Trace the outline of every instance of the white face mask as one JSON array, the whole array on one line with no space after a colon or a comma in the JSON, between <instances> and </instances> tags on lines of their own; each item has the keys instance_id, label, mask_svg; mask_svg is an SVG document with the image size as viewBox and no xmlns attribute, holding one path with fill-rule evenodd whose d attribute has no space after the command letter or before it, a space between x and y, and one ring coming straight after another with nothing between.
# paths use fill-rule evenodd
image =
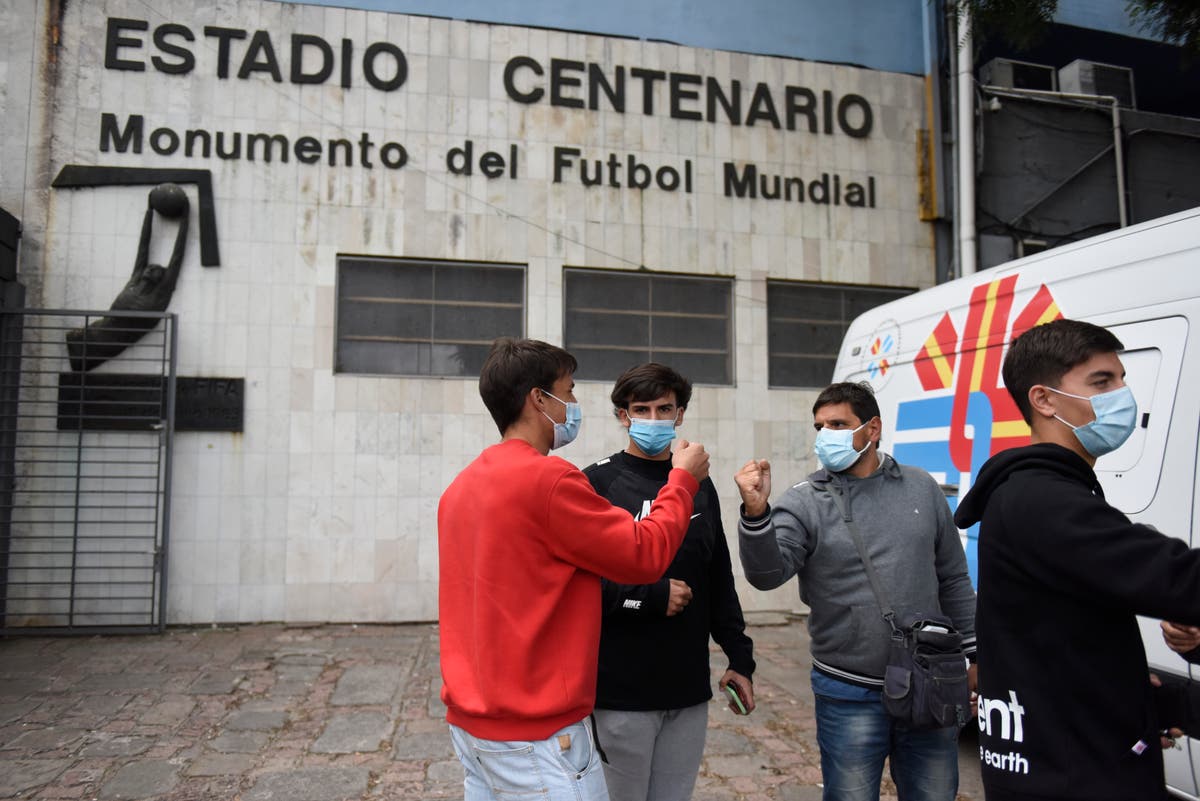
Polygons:
<instances>
[{"instance_id":1,"label":"white face mask","mask_svg":"<svg viewBox=\"0 0 1200 801\"><path fill-rule=\"evenodd\" d=\"M854 450L853 445L853 435L868 424L864 423L854 430L822 428L817 434L814 446L814 451L820 463L830 472L841 472L854 465L871 444L869 440L862 450Z\"/></svg>"},{"instance_id":2,"label":"white face mask","mask_svg":"<svg viewBox=\"0 0 1200 801\"><path fill-rule=\"evenodd\" d=\"M1055 414L1055 419L1072 429L1077 439L1088 453L1097 458L1119 448L1131 435L1137 423L1137 405L1130 388L1125 386L1112 391L1091 396L1081 396L1048 387L1046 389L1061 395L1089 401L1096 420L1077 427Z\"/></svg>"},{"instance_id":3,"label":"white face mask","mask_svg":"<svg viewBox=\"0 0 1200 801\"><path fill-rule=\"evenodd\" d=\"M555 422L547 413L542 412L554 425L554 439L551 449L557 449L570 443L576 438L581 424L581 406L576 402L567 402L542 389L543 394L563 404L566 408L566 418L564 423Z\"/></svg>"},{"instance_id":4,"label":"white face mask","mask_svg":"<svg viewBox=\"0 0 1200 801\"><path fill-rule=\"evenodd\" d=\"M641 451L649 456L655 456L663 452L676 437L678 416L674 419L657 420L638 418L630 418L629 436Z\"/></svg>"}]
</instances>

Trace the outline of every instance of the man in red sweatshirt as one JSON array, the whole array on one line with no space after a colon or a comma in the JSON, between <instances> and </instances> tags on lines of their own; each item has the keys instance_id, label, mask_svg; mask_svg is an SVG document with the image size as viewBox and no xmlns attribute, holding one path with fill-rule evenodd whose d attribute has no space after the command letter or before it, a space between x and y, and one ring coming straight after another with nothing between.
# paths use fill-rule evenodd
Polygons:
<instances>
[{"instance_id":1,"label":"man in red sweatshirt","mask_svg":"<svg viewBox=\"0 0 1200 801\"><path fill-rule=\"evenodd\" d=\"M656 581L670 564L689 527L695 493L708 473L708 456L701 444L680 442L668 480L654 500L650 514L639 521L596 494L582 471L548 452L573 440L581 419L573 391L576 359L564 350L537 340L497 339L480 372L480 395L502 434L502 442L484 450L449 486L438 504L442 693L455 750L466 771L465 801L484 801L525 793L553 800L607 801L608 796L590 728L585 724L595 700L601 609L600 576L629 585Z\"/></svg>"}]
</instances>

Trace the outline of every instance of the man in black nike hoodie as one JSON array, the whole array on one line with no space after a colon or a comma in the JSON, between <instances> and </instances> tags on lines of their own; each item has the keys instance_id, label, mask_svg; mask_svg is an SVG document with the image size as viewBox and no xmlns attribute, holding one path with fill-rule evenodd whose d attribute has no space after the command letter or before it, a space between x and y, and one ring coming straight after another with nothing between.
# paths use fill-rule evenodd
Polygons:
<instances>
[{"instance_id":1,"label":"man in black nike hoodie","mask_svg":"<svg viewBox=\"0 0 1200 801\"><path fill-rule=\"evenodd\" d=\"M954 518L963 529L980 520L977 628L980 748L983 783L989 801L1024 799L1086 799L1090 801L1143 801L1166 798L1159 730L1185 722L1169 713L1157 713L1136 615L1200 624L1200 551L1130 519L1107 503L1093 468L1098 457L1119 447L1135 428L1138 413L1117 354L1124 346L1107 330L1081 321L1059 320L1026 331L1012 343L1003 366L1004 383L1032 429L1032 445L998 453L983 466Z\"/></svg>"},{"instance_id":2,"label":"man in black nike hoodie","mask_svg":"<svg viewBox=\"0 0 1200 801\"><path fill-rule=\"evenodd\" d=\"M691 524L678 553L660 580L652 584L630 585L602 581L602 618L595 715L598 745L606 751L605 776L612 801L686 801L690 799L703 754L711 690L709 642L711 636L726 654L729 666L718 682L722 698L737 712L754 710L753 674L755 663L734 581L717 493L711 480L705 478L696 494ZM629 434L628 447L584 469L585 475L600 495L639 518L646 515L671 469L675 429L683 423L693 385L670 366L648 362L631 368L618 378L611 395L615 416ZM726 695L726 686L738 694L736 701Z\"/></svg>"}]
</instances>

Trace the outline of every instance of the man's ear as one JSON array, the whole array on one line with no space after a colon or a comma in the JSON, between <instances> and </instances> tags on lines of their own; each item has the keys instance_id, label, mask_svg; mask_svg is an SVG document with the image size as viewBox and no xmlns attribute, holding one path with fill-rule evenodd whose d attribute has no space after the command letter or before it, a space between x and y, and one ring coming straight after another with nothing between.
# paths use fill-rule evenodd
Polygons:
<instances>
[{"instance_id":1,"label":"man's ear","mask_svg":"<svg viewBox=\"0 0 1200 801\"><path fill-rule=\"evenodd\" d=\"M869 442L876 444L880 441L882 432L882 422L880 416L875 416L867 423L867 430Z\"/></svg>"},{"instance_id":2,"label":"man's ear","mask_svg":"<svg viewBox=\"0 0 1200 801\"><path fill-rule=\"evenodd\" d=\"M679 427L682 423L686 412L686 407L680 407L678 411L675 427Z\"/></svg>"},{"instance_id":3,"label":"man's ear","mask_svg":"<svg viewBox=\"0 0 1200 801\"><path fill-rule=\"evenodd\" d=\"M1052 394L1044 385L1036 384L1030 387L1027 395L1031 411L1033 415L1045 418L1052 418L1056 413L1056 409L1051 399Z\"/></svg>"},{"instance_id":4,"label":"man's ear","mask_svg":"<svg viewBox=\"0 0 1200 801\"><path fill-rule=\"evenodd\" d=\"M628 430L631 426L631 419L626 408L616 408L614 410L614 414L619 423Z\"/></svg>"},{"instance_id":5,"label":"man's ear","mask_svg":"<svg viewBox=\"0 0 1200 801\"><path fill-rule=\"evenodd\" d=\"M539 388L535 387L530 389L526 397L526 404L536 411L544 411L544 404L543 391Z\"/></svg>"}]
</instances>

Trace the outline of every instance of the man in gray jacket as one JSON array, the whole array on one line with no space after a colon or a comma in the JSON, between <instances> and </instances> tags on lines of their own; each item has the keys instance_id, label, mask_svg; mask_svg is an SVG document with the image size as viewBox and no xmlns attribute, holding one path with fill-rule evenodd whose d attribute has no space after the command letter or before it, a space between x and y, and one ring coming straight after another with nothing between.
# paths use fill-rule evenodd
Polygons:
<instances>
[{"instance_id":1,"label":"man in gray jacket","mask_svg":"<svg viewBox=\"0 0 1200 801\"><path fill-rule=\"evenodd\" d=\"M900 801L953 801L957 791L957 728L911 731L887 717L881 695L891 629L885 621L851 535L828 489L832 483L841 487L869 555L898 618L912 611L947 615L963 635L965 649L973 661L975 601L961 541L942 491L932 477L921 469L903 465L878 450L882 426L875 397L866 384L838 383L823 390L814 404L815 451L822 468L785 492L773 507L768 503L771 487L770 466L766 460L750 460L734 477L743 501L739 526L740 557L747 580L759 590L774 589L797 575L801 598L810 608L812 678L825 801L878 801L884 760L889 757ZM974 665L970 666L970 683L974 691Z\"/></svg>"}]
</instances>

